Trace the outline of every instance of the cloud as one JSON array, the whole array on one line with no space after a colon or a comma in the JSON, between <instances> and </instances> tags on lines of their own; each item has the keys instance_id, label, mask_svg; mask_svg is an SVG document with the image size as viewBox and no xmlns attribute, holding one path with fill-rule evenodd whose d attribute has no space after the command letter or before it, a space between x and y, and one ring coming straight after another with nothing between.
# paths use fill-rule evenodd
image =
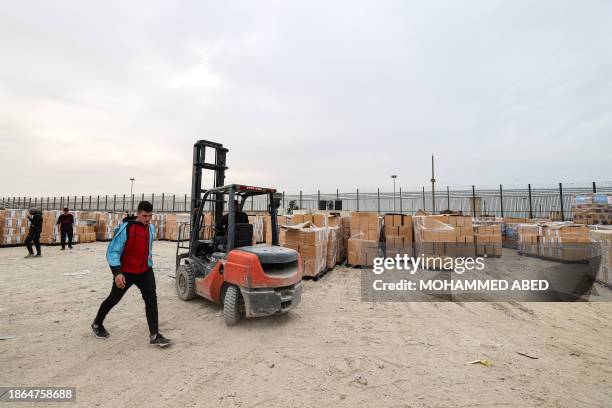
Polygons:
<instances>
[{"instance_id":1,"label":"cloud","mask_svg":"<svg viewBox=\"0 0 612 408\"><path fill-rule=\"evenodd\" d=\"M196 139L220 141L230 148L228 180L279 187L283 190L392 189L390 174L398 174L398 186L417 189L428 183L430 154L435 153L439 185L556 183L607 179L612 170L608 152L612 146L610 100L612 93L612 31L608 20L612 7L608 2L528 1L352 2L258 2L222 3L209 1L161 2L116 2L83 5L79 2L2 2L0 9L0 173L17 175L2 178L2 194L111 194L125 192L130 177L138 178L137 187L153 191L184 193L190 190L191 148Z\"/></svg>"}]
</instances>

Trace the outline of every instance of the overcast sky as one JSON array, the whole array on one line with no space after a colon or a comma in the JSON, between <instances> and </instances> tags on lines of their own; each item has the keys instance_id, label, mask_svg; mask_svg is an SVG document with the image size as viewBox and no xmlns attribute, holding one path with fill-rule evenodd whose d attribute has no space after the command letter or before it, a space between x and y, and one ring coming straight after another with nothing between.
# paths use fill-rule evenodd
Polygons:
<instances>
[{"instance_id":1,"label":"overcast sky","mask_svg":"<svg viewBox=\"0 0 612 408\"><path fill-rule=\"evenodd\" d=\"M111 194L129 192L129 177L136 177L135 192L185 193L190 190L192 145L198 138L221 142L229 148L227 181L276 187L287 191L391 188L390 174L398 174L398 186L408 189L429 183L431 153L437 156L436 176L441 185L480 185L573 182L612 179L612 2L608 1L313 1L144 1L107 2L61 1L2 1L0 7L0 195Z\"/></svg>"}]
</instances>

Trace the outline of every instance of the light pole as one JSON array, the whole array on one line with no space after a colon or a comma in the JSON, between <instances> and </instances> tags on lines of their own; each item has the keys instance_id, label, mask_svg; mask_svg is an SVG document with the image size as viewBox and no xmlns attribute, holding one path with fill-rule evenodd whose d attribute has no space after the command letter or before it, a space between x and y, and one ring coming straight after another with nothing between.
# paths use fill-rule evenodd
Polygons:
<instances>
[{"instance_id":1,"label":"light pole","mask_svg":"<svg viewBox=\"0 0 612 408\"><path fill-rule=\"evenodd\" d=\"M396 183L395 181L397 177L397 175L391 175L391 177L393 181L393 208L394 214L396 211Z\"/></svg>"},{"instance_id":2,"label":"light pole","mask_svg":"<svg viewBox=\"0 0 612 408\"><path fill-rule=\"evenodd\" d=\"M133 197L133 187L135 179L136 178L130 178L131 184L130 193L131 207L131 211L133 211L134 202Z\"/></svg>"}]
</instances>

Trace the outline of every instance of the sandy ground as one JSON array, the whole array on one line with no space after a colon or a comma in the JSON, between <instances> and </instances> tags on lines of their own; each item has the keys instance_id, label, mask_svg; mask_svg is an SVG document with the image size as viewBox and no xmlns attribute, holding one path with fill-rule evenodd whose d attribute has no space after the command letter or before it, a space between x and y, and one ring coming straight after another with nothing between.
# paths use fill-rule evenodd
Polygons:
<instances>
[{"instance_id":1,"label":"sandy ground","mask_svg":"<svg viewBox=\"0 0 612 408\"><path fill-rule=\"evenodd\" d=\"M77 386L77 403L62 406L141 407L217 406L222 407L292 406L502 407L612 407L612 303L361 303L359 270L339 267L317 282L307 280L301 306L287 315L246 321L231 329L225 326L219 307L200 298L186 303L176 298L173 271L175 244L166 242L155 243L156 267L161 331L176 343L168 349L150 348L142 298L134 286L104 322L112 337L106 341L94 338L89 327L99 305L110 289L111 275L104 258L106 243L80 244L74 250L61 252L58 247L43 247L44 258L24 260L25 248L0 248L0 335L16 335L15 339L0 341L0 386ZM467 364L475 359L490 359L492 367ZM90 271L82 275L67 276L62 273ZM539 359L523 357L516 352L527 353Z\"/></svg>"}]
</instances>

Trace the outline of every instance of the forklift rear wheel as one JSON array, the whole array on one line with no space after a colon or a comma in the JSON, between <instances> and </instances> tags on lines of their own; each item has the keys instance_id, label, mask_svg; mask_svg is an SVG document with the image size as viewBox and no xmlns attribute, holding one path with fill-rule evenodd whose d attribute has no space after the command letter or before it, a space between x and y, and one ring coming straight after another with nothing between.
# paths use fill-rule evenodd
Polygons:
<instances>
[{"instance_id":1,"label":"forklift rear wheel","mask_svg":"<svg viewBox=\"0 0 612 408\"><path fill-rule=\"evenodd\" d=\"M185 300L189 300L195 298L195 277L190 264L184 264L179 266L176 272L176 285L177 293L180 299Z\"/></svg>"},{"instance_id":2,"label":"forklift rear wheel","mask_svg":"<svg viewBox=\"0 0 612 408\"><path fill-rule=\"evenodd\" d=\"M225 321L228 326L232 326L237 324L245 315L245 310L244 301L241 295L239 288L233 285L227 288L224 299L223 312Z\"/></svg>"}]
</instances>

